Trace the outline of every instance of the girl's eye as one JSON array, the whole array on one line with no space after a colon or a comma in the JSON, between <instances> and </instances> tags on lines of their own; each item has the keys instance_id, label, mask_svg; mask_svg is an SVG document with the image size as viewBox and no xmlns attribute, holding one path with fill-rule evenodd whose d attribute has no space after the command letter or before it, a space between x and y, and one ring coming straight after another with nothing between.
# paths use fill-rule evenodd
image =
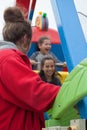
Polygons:
<instances>
[{"instance_id":1,"label":"girl's eye","mask_svg":"<svg viewBox=\"0 0 87 130\"><path fill-rule=\"evenodd\" d=\"M46 68L49 68L49 66L46 66Z\"/></svg>"},{"instance_id":2,"label":"girl's eye","mask_svg":"<svg viewBox=\"0 0 87 130\"><path fill-rule=\"evenodd\" d=\"M51 68L55 67L53 66L52 64Z\"/></svg>"},{"instance_id":3,"label":"girl's eye","mask_svg":"<svg viewBox=\"0 0 87 130\"><path fill-rule=\"evenodd\" d=\"M52 66L46 66L46 68L54 68L53 64Z\"/></svg>"}]
</instances>

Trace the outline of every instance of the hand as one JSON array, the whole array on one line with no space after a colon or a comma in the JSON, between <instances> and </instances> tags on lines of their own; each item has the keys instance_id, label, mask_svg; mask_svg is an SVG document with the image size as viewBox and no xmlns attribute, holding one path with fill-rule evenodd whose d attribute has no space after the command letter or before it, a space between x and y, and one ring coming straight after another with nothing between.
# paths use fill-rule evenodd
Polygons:
<instances>
[{"instance_id":1,"label":"hand","mask_svg":"<svg viewBox=\"0 0 87 130\"><path fill-rule=\"evenodd\" d=\"M36 65L36 61L35 60L31 60L30 58L30 62L32 65Z\"/></svg>"},{"instance_id":2,"label":"hand","mask_svg":"<svg viewBox=\"0 0 87 130\"><path fill-rule=\"evenodd\" d=\"M66 62L63 62L63 67L67 67L67 66Z\"/></svg>"},{"instance_id":3,"label":"hand","mask_svg":"<svg viewBox=\"0 0 87 130\"><path fill-rule=\"evenodd\" d=\"M30 61L32 65L36 65L40 63L35 61L36 60L31 60L30 58Z\"/></svg>"}]
</instances>

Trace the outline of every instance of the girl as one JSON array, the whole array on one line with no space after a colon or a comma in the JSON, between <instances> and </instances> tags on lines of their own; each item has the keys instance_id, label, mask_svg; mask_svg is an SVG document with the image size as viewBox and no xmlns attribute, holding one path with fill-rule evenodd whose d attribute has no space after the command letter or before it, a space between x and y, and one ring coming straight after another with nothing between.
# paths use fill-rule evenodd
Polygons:
<instances>
[{"instance_id":1,"label":"girl","mask_svg":"<svg viewBox=\"0 0 87 130\"><path fill-rule=\"evenodd\" d=\"M51 57L44 57L41 62L41 69L39 73L40 76L42 80L51 84L52 84L56 85L61 86L61 82L59 78L57 77L56 76L55 64L55 60ZM49 112L45 112L44 115L45 120L47 120L51 118L51 109ZM59 74L58 72L59 76L62 76Z\"/></svg>"},{"instance_id":2,"label":"girl","mask_svg":"<svg viewBox=\"0 0 87 130\"><path fill-rule=\"evenodd\" d=\"M60 86L61 86L61 82L59 78L58 79L58 75L56 78L55 62L55 60L51 57L44 57L41 62L41 69L39 73L39 74L43 81L53 84ZM59 74L58 72L59 76L62 76Z\"/></svg>"},{"instance_id":3,"label":"girl","mask_svg":"<svg viewBox=\"0 0 87 130\"><path fill-rule=\"evenodd\" d=\"M34 70L40 70L41 68L41 61L44 57L48 56L46 57L50 56L54 58L52 59L55 59L55 61L57 64L57 66L66 67L66 62L62 62L50 51L51 49L51 41L49 37L45 36L41 37L40 38L38 41L38 48L39 50L35 52L30 56L30 60Z\"/></svg>"}]
</instances>

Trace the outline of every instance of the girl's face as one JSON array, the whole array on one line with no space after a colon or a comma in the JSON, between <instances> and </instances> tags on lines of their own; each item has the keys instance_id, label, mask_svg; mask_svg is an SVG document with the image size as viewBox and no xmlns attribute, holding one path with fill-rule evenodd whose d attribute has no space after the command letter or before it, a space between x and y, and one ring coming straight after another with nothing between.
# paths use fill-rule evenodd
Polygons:
<instances>
[{"instance_id":1,"label":"girl's face","mask_svg":"<svg viewBox=\"0 0 87 130\"><path fill-rule=\"evenodd\" d=\"M46 40L45 39L43 43L38 45L39 48L41 53L44 54L48 54L51 48L51 41L47 39Z\"/></svg>"},{"instance_id":2,"label":"girl's face","mask_svg":"<svg viewBox=\"0 0 87 130\"><path fill-rule=\"evenodd\" d=\"M47 78L51 78L55 70L55 64L53 60L51 59L47 60L46 61L45 59L44 64L42 68L42 70L43 70L46 77Z\"/></svg>"}]
</instances>

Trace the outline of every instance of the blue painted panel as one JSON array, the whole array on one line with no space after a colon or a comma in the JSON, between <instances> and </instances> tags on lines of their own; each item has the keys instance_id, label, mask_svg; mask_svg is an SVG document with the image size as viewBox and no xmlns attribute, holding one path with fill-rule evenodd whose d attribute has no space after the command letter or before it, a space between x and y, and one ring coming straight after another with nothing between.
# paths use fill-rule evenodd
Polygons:
<instances>
[{"instance_id":1,"label":"blue painted panel","mask_svg":"<svg viewBox=\"0 0 87 130\"><path fill-rule=\"evenodd\" d=\"M52 44L51 51L52 52L55 54L60 61L65 61L64 55L63 52L61 45L62 44Z\"/></svg>"},{"instance_id":2,"label":"blue painted panel","mask_svg":"<svg viewBox=\"0 0 87 130\"><path fill-rule=\"evenodd\" d=\"M83 97L85 98L81 100L78 104L78 108L80 109L81 117L83 120L84 118L87 119L87 97Z\"/></svg>"},{"instance_id":3,"label":"blue painted panel","mask_svg":"<svg viewBox=\"0 0 87 130\"><path fill-rule=\"evenodd\" d=\"M55 17L56 22L57 24L58 32L60 36L60 39L62 43L63 52L68 66L68 70L70 71L82 60L86 57L87 57L87 46L83 33L78 17L73 1L73 0L66 1L62 0L51 0L52 5Z\"/></svg>"},{"instance_id":4,"label":"blue painted panel","mask_svg":"<svg viewBox=\"0 0 87 130\"><path fill-rule=\"evenodd\" d=\"M31 43L31 46L29 51L28 54L29 58L37 49L37 44L35 43Z\"/></svg>"},{"instance_id":5,"label":"blue painted panel","mask_svg":"<svg viewBox=\"0 0 87 130\"><path fill-rule=\"evenodd\" d=\"M87 46L85 38L80 24L79 20L74 3L74 1L72 0L51 0L51 4L54 12L55 20L57 25L58 31L62 45L64 56L66 60L69 72L81 61L85 58L87 57ZM86 112L87 114L87 100L86 98L84 99L80 102L81 104L80 106L78 105L81 116L82 117L86 118L87 120Z\"/></svg>"}]
</instances>

